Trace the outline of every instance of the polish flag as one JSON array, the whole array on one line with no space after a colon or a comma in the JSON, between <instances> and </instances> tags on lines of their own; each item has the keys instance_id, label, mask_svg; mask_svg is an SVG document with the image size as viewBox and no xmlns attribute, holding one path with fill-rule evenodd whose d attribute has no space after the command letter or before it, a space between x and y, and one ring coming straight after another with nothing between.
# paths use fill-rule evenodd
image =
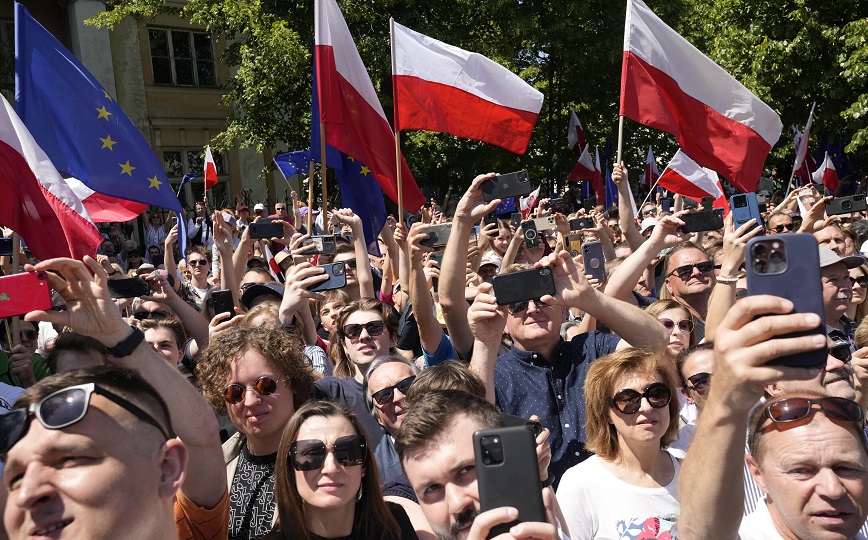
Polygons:
<instances>
[{"instance_id":1,"label":"polish flag","mask_svg":"<svg viewBox=\"0 0 868 540\"><path fill-rule=\"evenodd\" d=\"M602 172L600 161L599 150L598 145L595 149L595 167L591 182L592 187L597 195L597 200L605 202L604 197L605 195L603 183Z\"/></svg>"},{"instance_id":2,"label":"polish flag","mask_svg":"<svg viewBox=\"0 0 868 540\"><path fill-rule=\"evenodd\" d=\"M813 119L813 115L816 103L813 103L808 120L805 126L805 130L801 133L797 135L797 150L793 170L798 172L802 168L809 150L809 142Z\"/></svg>"},{"instance_id":3,"label":"polish flag","mask_svg":"<svg viewBox=\"0 0 868 540\"><path fill-rule=\"evenodd\" d=\"M714 198L714 207L724 209L727 214L729 207L718 177L717 173L712 170L702 167L679 149L659 178L658 186L700 202L703 197L710 196Z\"/></svg>"},{"instance_id":4,"label":"polish flag","mask_svg":"<svg viewBox=\"0 0 868 540\"><path fill-rule=\"evenodd\" d=\"M653 153L651 145L649 145L648 154L647 152L643 182L646 188L650 191L659 177L661 176L655 159Z\"/></svg>"},{"instance_id":5,"label":"polish flag","mask_svg":"<svg viewBox=\"0 0 868 540\"><path fill-rule=\"evenodd\" d=\"M839 180L836 169L832 160L827 151L824 160L820 166L813 174L813 182L818 184L822 183L828 190L833 191L836 189Z\"/></svg>"},{"instance_id":6,"label":"polish flag","mask_svg":"<svg viewBox=\"0 0 868 540\"><path fill-rule=\"evenodd\" d=\"M396 98L395 130L416 129L448 133L460 137L483 141L519 154L525 153L543 102L543 94L506 68L482 55L464 50L421 34L390 20L392 27L392 61L394 94Z\"/></svg>"},{"instance_id":7,"label":"polish flag","mask_svg":"<svg viewBox=\"0 0 868 540\"><path fill-rule=\"evenodd\" d=\"M568 146L577 156L581 155L587 144L583 127L575 112L576 111L571 111L569 131L568 134Z\"/></svg>"},{"instance_id":8,"label":"polish flag","mask_svg":"<svg viewBox=\"0 0 868 540\"><path fill-rule=\"evenodd\" d=\"M525 220L527 219L529 215L531 210L536 206L538 199L540 191L540 187L538 187L526 197L522 197L519 201L520 211L522 215L522 219Z\"/></svg>"},{"instance_id":9,"label":"polish flag","mask_svg":"<svg viewBox=\"0 0 868 540\"><path fill-rule=\"evenodd\" d=\"M593 179L595 172L595 165L588 150L588 146L586 144L577 162L568 177L569 182L570 181L576 182L584 180L589 181Z\"/></svg>"},{"instance_id":10,"label":"polish flag","mask_svg":"<svg viewBox=\"0 0 868 540\"><path fill-rule=\"evenodd\" d=\"M673 134L678 139L680 146L700 164L719 171L743 192L755 191L765 160L770 150L780 137L782 125L779 115L726 72L664 23L640 0L628 0L627 9L621 84L620 114L648 126Z\"/></svg>"},{"instance_id":11,"label":"polish flag","mask_svg":"<svg viewBox=\"0 0 868 540\"><path fill-rule=\"evenodd\" d=\"M320 112L320 117L312 120L323 122L326 127L324 135L326 142L369 168L385 193L394 201L398 200L395 138L342 14L335 0L315 0L315 37L316 51L315 66ZM402 156L401 161L401 173L403 204L406 210L416 213L426 202Z\"/></svg>"},{"instance_id":12,"label":"polish flag","mask_svg":"<svg viewBox=\"0 0 868 540\"><path fill-rule=\"evenodd\" d=\"M147 209L148 205L122 199L115 198L95 191L76 178L70 177L65 179L66 183L83 204L93 222L124 222L135 218Z\"/></svg>"},{"instance_id":13,"label":"polish flag","mask_svg":"<svg viewBox=\"0 0 868 540\"><path fill-rule=\"evenodd\" d=\"M95 256L99 244L104 240L91 221L87 211L81 201L70 188L43 151L38 145L6 99L1 97L3 105L0 114L0 180L4 194L0 201L0 221L20 234L35 257L42 260L58 257L68 257L80 259L85 255Z\"/></svg>"},{"instance_id":14,"label":"polish flag","mask_svg":"<svg viewBox=\"0 0 868 540\"><path fill-rule=\"evenodd\" d=\"M218 180L216 167L210 148L209 144L206 148L204 166L204 173L205 191L213 188L217 184Z\"/></svg>"}]
</instances>

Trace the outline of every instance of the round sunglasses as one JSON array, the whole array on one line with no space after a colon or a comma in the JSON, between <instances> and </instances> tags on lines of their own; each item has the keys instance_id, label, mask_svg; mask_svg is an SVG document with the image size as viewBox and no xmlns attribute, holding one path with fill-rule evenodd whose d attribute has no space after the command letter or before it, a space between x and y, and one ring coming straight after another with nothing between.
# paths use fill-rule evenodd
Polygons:
<instances>
[{"instance_id":1,"label":"round sunglasses","mask_svg":"<svg viewBox=\"0 0 868 540\"><path fill-rule=\"evenodd\" d=\"M277 381L269 376L260 376L252 386L246 387L238 383L234 383L227 386L225 390L225 394L224 398L227 403L236 404L244 401L247 390L252 390L261 396L268 396L277 391Z\"/></svg>"},{"instance_id":2,"label":"round sunglasses","mask_svg":"<svg viewBox=\"0 0 868 540\"><path fill-rule=\"evenodd\" d=\"M671 400L671 392L666 384L658 382L650 385L645 389L644 394L632 389L624 389L619 391L610 401L610 406L625 414L635 414L641 409L641 401L644 397L653 408L662 408L668 406Z\"/></svg>"},{"instance_id":3,"label":"round sunglasses","mask_svg":"<svg viewBox=\"0 0 868 540\"><path fill-rule=\"evenodd\" d=\"M288 461L296 471L309 471L322 469L328 452L333 453L338 463L345 467L363 465L366 455L366 442L363 435L351 435L338 438L333 445L326 445L323 441L314 439L308 440L299 440L291 444Z\"/></svg>"}]
</instances>

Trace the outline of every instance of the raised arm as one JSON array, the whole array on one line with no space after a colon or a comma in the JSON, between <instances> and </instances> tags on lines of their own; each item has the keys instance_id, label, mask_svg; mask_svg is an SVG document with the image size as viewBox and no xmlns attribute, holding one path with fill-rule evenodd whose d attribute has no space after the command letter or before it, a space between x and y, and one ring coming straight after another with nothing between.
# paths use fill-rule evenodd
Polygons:
<instances>
[{"instance_id":1,"label":"raised arm","mask_svg":"<svg viewBox=\"0 0 868 540\"><path fill-rule=\"evenodd\" d=\"M613 166L612 175L612 180L616 185L618 190L619 198L618 206L619 210L619 223L627 243L634 252L645 240L636 226L635 217L632 205L630 202L630 187L628 179L628 172L623 162Z\"/></svg>"},{"instance_id":2,"label":"raised arm","mask_svg":"<svg viewBox=\"0 0 868 540\"><path fill-rule=\"evenodd\" d=\"M470 368L482 379L486 389L486 400L494 404L496 400L495 393L495 369L497 356L507 318L505 306L498 306L496 299L492 292L493 288L490 283L484 283L479 286L479 293L468 311L468 326L474 337L473 350L470 362Z\"/></svg>"},{"instance_id":3,"label":"raised arm","mask_svg":"<svg viewBox=\"0 0 868 540\"><path fill-rule=\"evenodd\" d=\"M332 214L339 223L349 225L352 231L356 262L356 276L360 289L360 294L362 298L368 297L375 298L373 279L370 266L367 250L367 246L362 223L360 218L349 209L341 209L336 211Z\"/></svg>"},{"instance_id":4,"label":"raised arm","mask_svg":"<svg viewBox=\"0 0 868 540\"><path fill-rule=\"evenodd\" d=\"M434 303L426 279L422 260L424 253L434 251L420 244L420 242L429 236L424 232L425 226L416 222L410 229L407 241L409 247L410 265L410 299L418 326L421 343L424 350L432 354L438 350L443 335L443 331L434 314Z\"/></svg>"},{"instance_id":5,"label":"raised arm","mask_svg":"<svg viewBox=\"0 0 868 540\"><path fill-rule=\"evenodd\" d=\"M182 278L179 274L174 256L173 246L177 242L178 236L178 227L176 223L166 236L164 242L164 265L167 272L173 278L174 282L173 287L176 291L180 291Z\"/></svg>"}]
</instances>

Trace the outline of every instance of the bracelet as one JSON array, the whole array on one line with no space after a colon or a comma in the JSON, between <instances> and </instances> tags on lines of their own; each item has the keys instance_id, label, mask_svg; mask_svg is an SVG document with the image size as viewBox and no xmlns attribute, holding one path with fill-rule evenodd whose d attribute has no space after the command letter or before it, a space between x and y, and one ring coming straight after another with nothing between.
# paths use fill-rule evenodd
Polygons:
<instances>
[{"instance_id":1,"label":"bracelet","mask_svg":"<svg viewBox=\"0 0 868 540\"><path fill-rule=\"evenodd\" d=\"M736 284L739 279L738 277L734 277L722 276L719 275L715 278L718 283L731 284Z\"/></svg>"},{"instance_id":2,"label":"bracelet","mask_svg":"<svg viewBox=\"0 0 868 540\"><path fill-rule=\"evenodd\" d=\"M554 475L550 473L546 479L541 482L541 487L544 488L548 487L552 485L554 480Z\"/></svg>"}]
</instances>

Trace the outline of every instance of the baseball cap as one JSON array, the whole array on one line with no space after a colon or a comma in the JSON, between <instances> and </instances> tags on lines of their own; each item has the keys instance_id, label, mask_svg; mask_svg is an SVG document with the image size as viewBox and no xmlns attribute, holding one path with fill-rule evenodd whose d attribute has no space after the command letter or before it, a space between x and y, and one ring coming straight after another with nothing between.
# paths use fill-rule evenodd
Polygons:
<instances>
[{"instance_id":1,"label":"baseball cap","mask_svg":"<svg viewBox=\"0 0 868 540\"><path fill-rule=\"evenodd\" d=\"M258 211L265 210L265 208L263 204L261 203L256 203L254 207L254 211Z\"/></svg>"},{"instance_id":2,"label":"baseball cap","mask_svg":"<svg viewBox=\"0 0 868 540\"><path fill-rule=\"evenodd\" d=\"M499 271L502 264L502 259L493 252L488 250L483 256L480 263L480 267L490 264L495 266Z\"/></svg>"},{"instance_id":3,"label":"baseball cap","mask_svg":"<svg viewBox=\"0 0 868 540\"><path fill-rule=\"evenodd\" d=\"M241 205L237 210L240 212L245 211L249 211L249 207L245 205Z\"/></svg>"},{"instance_id":4,"label":"baseball cap","mask_svg":"<svg viewBox=\"0 0 868 540\"><path fill-rule=\"evenodd\" d=\"M243 294L241 300L242 305L247 309L251 308L255 299L256 299L263 295L269 295L275 297L280 301L282 300L284 292L283 286L279 283L271 282L271 283L251 285Z\"/></svg>"},{"instance_id":5,"label":"baseball cap","mask_svg":"<svg viewBox=\"0 0 868 540\"><path fill-rule=\"evenodd\" d=\"M652 228L657 225L658 221L654 217L650 217L642 220L640 227L640 232L643 233L649 228Z\"/></svg>"},{"instance_id":6,"label":"baseball cap","mask_svg":"<svg viewBox=\"0 0 868 540\"><path fill-rule=\"evenodd\" d=\"M222 215L224 221L234 228L237 224L236 218L230 214L226 212L223 212Z\"/></svg>"},{"instance_id":7,"label":"baseball cap","mask_svg":"<svg viewBox=\"0 0 868 540\"><path fill-rule=\"evenodd\" d=\"M820 245L819 249L820 267L823 268L842 262L850 269L857 267L865 263L865 258L858 256L849 256L841 257L826 246Z\"/></svg>"},{"instance_id":8,"label":"baseball cap","mask_svg":"<svg viewBox=\"0 0 868 540\"><path fill-rule=\"evenodd\" d=\"M149 263L143 263L136 269L137 275L141 276L144 275L149 274L155 271L156 269L154 265Z\"/></svg>"}]
</instances>

